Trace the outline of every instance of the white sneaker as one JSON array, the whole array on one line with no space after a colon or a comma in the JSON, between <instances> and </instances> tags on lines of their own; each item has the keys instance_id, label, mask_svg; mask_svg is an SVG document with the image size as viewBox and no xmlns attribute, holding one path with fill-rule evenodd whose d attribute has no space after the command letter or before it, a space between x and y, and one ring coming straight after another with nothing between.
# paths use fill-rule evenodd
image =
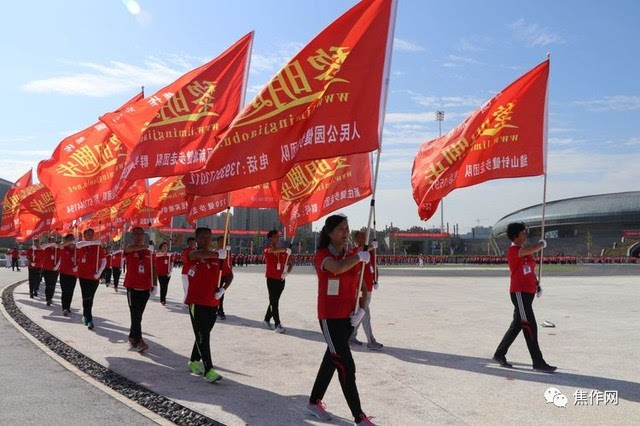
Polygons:
<instances>
[{"instance_id":1,"label":"white sneaker","mask_svg":"<svg viewBox=\"0 0 640 426\"><path fill-rule=\"evenodd\" d=\"M325 404L321 401L317 401L319 402L315 404L308 403L306 407L307 412L313 415L319 419L323 421L327 421L331 420L331 416L327 413Z\"/></svg>"},{"instance_id":2,"label":"white sneaker","mask_svg":"<svg viewBox=\"0 0 640 426\"><path fill-rule=\"evenodd\" d=\"M266 321L262 321L261 324L265 329L273 330L273 327L270 322Z\"/></svg>"},{"instance_id":3,"label":"white sneaker","mask_svg":"<svg viewBox=\"0 0 640 426\"><path fill-rule=\"evenodd\" d=\"M286 331L286 329L280 324L275 327L275 332L278 333L285 333Z\"/></svg>"},{"instance_id":4,"label":"white sneaker","mask_svg":"<svg viewBox=\"0 0 640 426\"><path fill-rule=\"evenodd\" d=\"M367 344L367 348L373 350L381 350L383 346L382 344L376 341L374 341L372 342Z\"/></svg>"}]
</instances>

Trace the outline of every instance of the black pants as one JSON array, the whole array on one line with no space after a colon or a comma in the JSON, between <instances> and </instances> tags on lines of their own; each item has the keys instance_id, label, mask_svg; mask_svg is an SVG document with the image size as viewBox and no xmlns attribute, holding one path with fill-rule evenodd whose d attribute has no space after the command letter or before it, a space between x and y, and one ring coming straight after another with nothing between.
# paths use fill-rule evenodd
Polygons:
<instances>
[{"instance_id":1,"label":"black pants","mask_svg":"<svg viewBox=\"0 0 640 426\"><path fill-rule=\"evenodd\" d=\"M79 278L81 292L83 300L83 315L87 321L93 321L92 312L93 303L95 294L97 289L99 285L99 280L94 280L83 278Z\"/></svg>"},{"instance_id":2,"label":"black pants","mask_svg":"<svg viewBox=\"0 0 640 426\"><path fill-rule=\"evenodd\" d=\"M136 290L128 288L127 291L127 296L131 320L131 326L129 336L130 339L135 339L136 343L142 338L142 332L141 323L143 314L151 292L147 290Z\"/></svg>"},{"instance_id":3,"label":"black pants","mask_svg":"<svg viewBox=\"0 0 640 426\"><path fill-rule=\"evenodd\" d=\"M105 284L109 285L111 281L112 269L110 268L105 268L105 269L102 274L102 278L104 278L105 282Z\"/></svg>"},{"instance_id":4,"label":"black pants","mask_svg":"<svg viewBox=\"0 0 640 426\"><path fill-rule=\"evenodd\" d=\"M38 292L41 280L41 276L42 270L38 268L28 268L28 276L30 292L30 295L35 296Z\"/></svg>"},{"instance_id":5,"label":"black pants","mask_svg":"<svg viewBox=\"0 0 640 426\"><path fill-rule=\"evenodd\" d=\"M353 331L349 318L344 319L332 319L320 320L321 329L328 346L318 372L310 397L310 402L314 404L323 399L335 371L338 370L339 380L342 390L356 423L361 420L362 411L355 378L356 367L350 349L348 341Z\"/></svg>"},{"instance_id":6,"label":"black pants","mask_svg":"<svg viewBox=\"0 0 640 426\"><path fill-rule=\"evenodd\" d=\"M43 276L45 283L45 296L47 302L51 302L53 298L55 291L55 287L58 277L58 271L43 270Z\"/></svg>"},{"instance_id":7,"label":"black pants","mask_svg":"<svg viewBox=\"0 0 640 426\"><path fill-rule=\"evenodd\" d=\"M160 301L163 303L167 302L166 301L166 297L168 290L168 285L170 280L170 276L166 275L167 276L158 276L158 280L160 285Z\"/></svg>"},{"instance_id":8,"label":"black pants","mask_svg":"<svg viewBox=\"0 0 640 426\"><path fill-rule=\"evenodd\" d=\"M266 312L264 320L268 322L273 318L276 326L280 324L279 307L279 300L285 286L285 280L279 280L275 279L267 278L267 283L269 298L269 305Z\"/></svg>"},{"instance_id":9,"label":"black pants","mask_svg":"<svg viewBox=\"0 0 640 426\"><path fill-rule=\"evenodd\" d=\"M110 269L112 269L114 285L115 288L118 288L120 276L121 276L121 269L119 268L114 267Z\"/></svg>"},{"instance_id":10,"label":"black pants","mask_svg":"<svg viewBox=\"0 0 640 426\"><path fill-rule=\"evenodd\" d=\"M231 274L224 276L221 277L221 281L220 286L225 288L229 285L230 285L232 281L234 276L232 272ZM224 314L224 310L223 306L224 298L224 294L219 300L218 314L220 315Z\"/></svg>"},{"instance_id":11,"label":"black pants","mask_svg":"<svg viewBox=\"0 0 640 426\"><path fill-rule=\"evenodd\" d=\"M190 316L195 338L195 340L190 359L190 361L198 361L202 360L204 366L205 374L213 367L211 356L210 339L210 334L212 329L215 324L217 316L217 307L213 307L200 305L190 304L189 309Z\"/></svg>"},{"instance_id":12,"label":"black pants","mask_svg":"<svg viewBox=\"0 0 640 426\"><path fill-rule=\"evenodd\" d=\"M76 284L76 277L71 275L60 274L61 300L62 309L70 310L71 306L71 303Z\"/></svg>"},{"instance_id":13,"label":"black pants","mask_svg":"<svg viewBox=\"0 0 640 426\"><path fill-rule=\"evenodd\" d=\"M18 260L17 258L12 258L12 270L18 269L16 270L19 271L20 271Z\"/></svg>"},{"instance_id":14,"label":"black pants","mask_svg":"<svg viewBox=\"0 0 640 426\"><path fill-rule=\"evenodd\" d=\"M539 347L537 336L537 325L533 311L532 306L535 294L529 293L516 292L510 294L511 300L515 308L512 322L495 352L496 356L505 357L509 348L521 330L523 331L527 346L533 362L534 367L545 364L544 360Z\"/></svg>"}]
</instances>

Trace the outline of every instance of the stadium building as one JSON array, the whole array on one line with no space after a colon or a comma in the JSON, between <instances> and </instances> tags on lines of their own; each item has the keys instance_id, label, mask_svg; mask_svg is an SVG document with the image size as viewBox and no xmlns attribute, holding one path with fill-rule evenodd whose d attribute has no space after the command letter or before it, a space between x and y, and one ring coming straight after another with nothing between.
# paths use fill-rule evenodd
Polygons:
<instances>
[{"instance_id":1,"label":"stadium building","mask_svg":"<svg viewBox=\"0 0 640 426\"><path fill-rule=\"evenodd\" d=\"M549 244L544 253L570 256L640 256L640 191L632 191L579 197L547 202L545 210L545 238ZM529 240L532 244L541 238L542 205L539 204L516 211L502 218L493 226L492 233L499 250L504 253L510 243L506 236L507 225L512 222L523 222L530 227Z\"/></svg>"}]
</instances>

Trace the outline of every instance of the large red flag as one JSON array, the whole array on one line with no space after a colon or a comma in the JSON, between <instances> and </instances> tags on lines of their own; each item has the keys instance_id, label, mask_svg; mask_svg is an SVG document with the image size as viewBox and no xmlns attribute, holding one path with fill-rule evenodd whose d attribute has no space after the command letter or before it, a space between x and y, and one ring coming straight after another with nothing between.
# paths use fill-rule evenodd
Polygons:
<instances>
[{"instance_id":1,"label":"large red flag","mask_svg":"<svg viewBox=\"0 0 640 426\"><path fill-rule=\"evenodd\" d=\"M230 206L236 207L259 208L278 208L272 193L269 182L233 191L231 194L227 193L218 194L207 196L192 196L191 206L189 210L188 222L193 224L197 219L218 213ZM231 204L229 206L229 199Z\"/></svg>"},{"instance_id":2,"label":"large red flag","mask_svg":"<svg viewBox=\"0 0 640 426\"><path fill-rule=\"evenodd\" d=\"M20 193L32 184L32 170L29 170L12 185L5 195L2 205L3 207L2 220L0 230L0 237L5 237L16 236L19 231L19 221L18 214L20 202L22 198Z\"/></svg>"},{"instance_id":3,"label":"large red flag","mask_svg":"<svg viewBox=\"0 0 640 426\"><path fill-rule=\"evenodd\" d=\"M217 194L275 180L284 176L295 163L308 160L378 150L386 92L386 77L390 60L395 9L395 0L362 0L319 34L282 68L233 122L216 146L212 155L203 170L190 173L185 181L188 193L199 195Z\"/></svg>"},{"instance_id":4,"label":"large red flag","mask_svg":"<svg viewBox=\"0 0 640 426\"><path fill-rule=\"evenodd\" d=\"M546 107L549 60L545 60L500 92L458 126L443 137L424 143L419 150L414 160L411 181L414 199L418 205L418 212L421 220L427 220L435 213L440 199L456 188L466 187L493 179L542 175L545 171L546 151Z\"/></svg>"},{"instance_id":5,"label":"large red flag","mask_svg":"<svg viewBox=\"0 0 640 426\"><path fill-rule=\"evenodd\" d=\"M371 181L370 158L369 153L361 153L343 157L310 161L296 164L285 177L271 183L272 191L278 203L278 213L287 230L287 235L295 235L296 229L300 226L318 219L334 211L345 207L371 195Z\"/></svg>"},{"instance_id":6,"label":"large red flag","mask_svg":"<svg viewBox=\"0 0 640 426\"><path fill-rule=\"evenodd\" d=\"M180 175L202 167L213 150L217 136L228 128L229 124L238 113L244 96L253 36L253 31L242 38L217 58L189 72L151 96L122 111L105 114L99 118L114 131L127 147L132 150L122 178L128 180L160 176Z\"/></svg>"},{"instance_id":7,"label":"large red flag","mask_svg":"<svg viewBox=\"0 0 640 426\"><path fill-rule=\"evenodd\" d=\"M56 214L56 209L53 196L50 190L41 183L31 185L24 190L25 196L20 203L19 217L20 221L18 239L25 242L27 239L36 238L48 231L61 228L61 223L57 221Z\"/></svg>"},{"instance_id":8,"label":"large red flag","mask_svg":"<svg viewBox=\"0 0 640 426\"><path fill-rule=\"evenodd\" d=\"M121 141L104 123L99 122L83 130L62 140L53 153L50 159L41 161L38 166L38 177L52 192L57 208L57 214L60 221L67 222L98 210L103 207L116 203L121 199L113 188L119 181L124 169L128 151ZM142 95L138 94L119 109L126 110L133 104L141 99ZM134 192L144 191L144 187L136 186Z\"/></svg>"},{"instance_id":9,"label":"large red flag","mask_svg":"<svg viewBox=\"0 0 640 426\"><path fill-rule=\"evenodd\" d=\"M149 204L151 208L158 210L158 218L161 223L170 222L172 217L185 214L189 212L189 202L181 176L163 177L150 186L150 193L149 191L150 200Z\"/></svg>"}]
</instances>

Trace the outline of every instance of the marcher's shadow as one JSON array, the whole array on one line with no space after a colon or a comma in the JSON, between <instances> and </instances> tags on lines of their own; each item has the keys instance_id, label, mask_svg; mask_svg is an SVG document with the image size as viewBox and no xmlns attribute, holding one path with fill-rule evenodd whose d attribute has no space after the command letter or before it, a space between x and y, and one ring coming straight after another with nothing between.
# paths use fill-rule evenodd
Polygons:
<instances>
[{"instance_id":1,"label":"marcher's shadow","mask_svg":"<svg viewBox=\"0 0 640 426\"><path fill-rule=\"evenodd\" d=\"M207 383L202 376L193 375L186 371L187 358L182 356L180 368L165 367L129 358L107 357L109 368L170 399L212 406L218 406L225 412L232 414L241 419L246 424L275 425L292 424L309 424L312 420L317 423L317 419L306 412L305 407L308 402L308 395L282 395L268 390L247 385L226 377L222 380L213 384ZM332 415L332 424L345 425L353 425L353 420ZM132 377L122 371L137 371L140 377ZM218 371L228 371L221 367L215 366ZM193 409L201 413L205 410L198 410L197 406ZM214 420L221 420L210 414Z\"/></svg>"},{"instance_id":2,"label":"marcher's shadow","mask_svg":"<svg viewBox=\"0 0 640 426\"><path fill-rule=\"evenodd\" d=\"M234 326L238 326L256 328L264 329L261 321L246 318L233 315L226 315L226 320L217 320L216 324L220 324ZM285 325L286 331L283 335L287 336L287 335L298 338L308 340L319 342L325 342L324 338L321 332L317 332L304 329L294 328ZM268 332L270 330L264 330Z\"/></svg>"}]
</instances>

